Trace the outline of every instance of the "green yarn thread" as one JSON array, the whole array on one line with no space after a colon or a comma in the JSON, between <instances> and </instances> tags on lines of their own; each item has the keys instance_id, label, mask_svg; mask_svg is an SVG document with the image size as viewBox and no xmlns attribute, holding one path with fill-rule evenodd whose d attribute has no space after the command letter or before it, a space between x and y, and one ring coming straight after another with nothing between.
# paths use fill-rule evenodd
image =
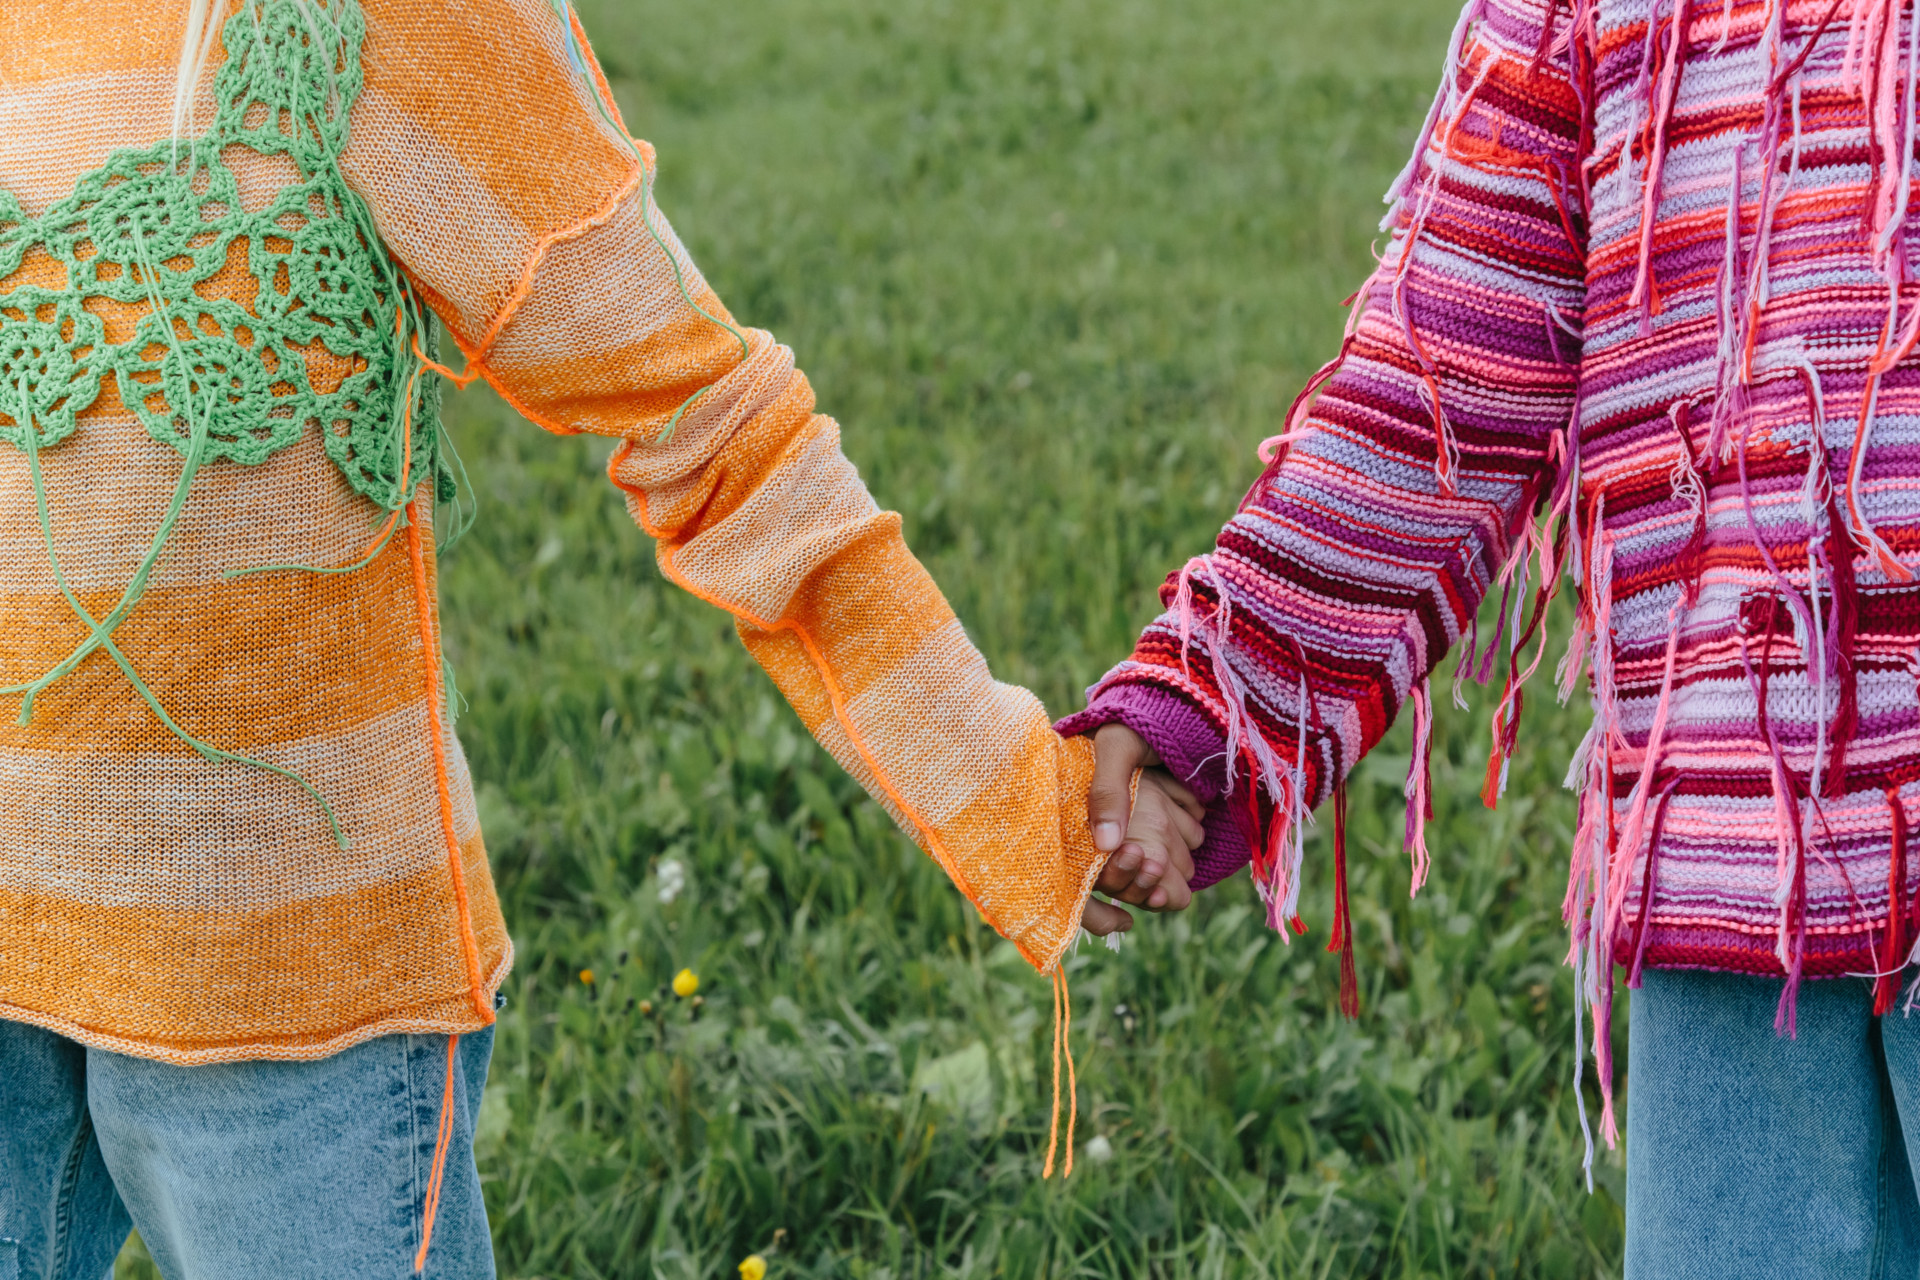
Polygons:
<instances>
[{"instance_id":1,"label":"green yarn thread","mask_svg":"<svg viewBox=\"0 0 1920 1280\"><path fill-rule=\"evenodd\" d=\"M205 410L194 416L190 403L183 408L191 424L185 465L168 509L134 579L106 623L93 617L70 587L59 558L40 458L39 434L33 428L30 393L23 382L17 406L39 524L57 588L73 613L89 630L89 640L49 673L27 687L18 723L25 726L30 720L34 693L74 667L96 648L103 648L161 724L207 760L217 763L234 763L261 769L297 784L319 805L339 848L346 849L349 843L330 805L311 784L294 772L263 760L218 748L179 727L110 636L143 592L146 579L161 549L169 540L193 480L203 462L210 436L211 413ZM152 265L139 229L133 232L136 251L144 264ZM152 303L158 312L165 308L156 294ZM174 351L184 357L175 338Z\"/></svg>"}]
</instances>

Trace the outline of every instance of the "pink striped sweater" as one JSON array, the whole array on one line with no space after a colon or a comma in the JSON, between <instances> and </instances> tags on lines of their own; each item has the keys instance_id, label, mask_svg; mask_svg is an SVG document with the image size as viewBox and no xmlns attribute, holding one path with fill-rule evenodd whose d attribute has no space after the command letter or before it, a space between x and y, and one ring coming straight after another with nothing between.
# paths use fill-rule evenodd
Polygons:
<instances>
[{"instance_id":1,"label":"pink striped sweater","mask_svg":"<svg viewBox=\"0 0 1920 1280\"><path fill-rule=\"evenodd\" d=\"M1277 929L1296 917L1302 809L1324 801L1409 702L1416 720L1407 835L1416 885L1423 876L1431 672L1464 639L1456 681L1507 656L1486 799L1497 800L1520 713L1520 686L1545 656L1544 603L1565 579L1578 588L1577 625L1559 672L1563 689L1588 679L1595 720L1569 771L1583 796L1565 905L1580 1000L1591 1005L1612 1131L1606 1030L1616 969L1695 967L1784 976L1780 1029L1791 1032L1794 990L1802 976L1877 973L1883 1012L1920 929L1920 869L1908 857L1909 814L1920 797L1920 358L1912 179L1919 66L1910 11L1894 0L1531 0L1470 0L1455 33L1442 86L1410 165L1389 193L1391 244L1360 297L1340 354L1304 391L1260 478L1213 548L1168 579L1161 616L1063 731L1120 720L1143 734L1213 805L1198 878L1209 884L1249 861ZM1473 617L1497 588L1503 625L1476 654Z\"/></svg>"}]
</instances>

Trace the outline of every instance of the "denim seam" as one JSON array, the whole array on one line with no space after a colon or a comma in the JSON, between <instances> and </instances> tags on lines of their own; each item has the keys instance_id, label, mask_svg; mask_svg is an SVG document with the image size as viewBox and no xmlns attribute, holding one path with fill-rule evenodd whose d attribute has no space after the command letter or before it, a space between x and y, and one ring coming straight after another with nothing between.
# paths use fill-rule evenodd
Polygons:
<instances>
[{"instance_id":1,"label":"denim seam","mask_svg":"<svg viewBox=\"0 0 1920 1280\"><path fill-rule=\"evenodd\" d=\"M1880 1122L1876 1131L1876 1183L1874 1241L1869 1273L1873 1280L1884 1280L1888 1263L1890 1227L1890 1198L1888 1194L1888 1167L1890 1152L1888 1137L1888 1124L1897 1121L1897 1100L1893 1096L1879 1027L1875 1025L1870 1029L1876 1078L1875 1083L1881 1106Z\"/></svg>"},{"instance_id":2,"label":"denim seam","mask_svg":"<svg viewBox=\"0 0 1920 1280\"><path fill-rule=\"evenodd\" d=\"M93 1131L90 1113L83 1108L70 1146L55 1204L55 1214L49 1261L49 1280L61 1280L66 1274L73 1214L72 1207L88 1143Z\"/></svg>"},{"instance_id":3,"label":"denim seam","mask_svg":"<svg viewBox=\"0 0 1920 1280\"><path fill-rule=\"evenodd\" d=\"M1888 1244L1887 1147L1883 1137L1879 1145L1879 1157L1876 1163L1876 1204L1874 1244L1869 1273L1876 1280L1883 1280L1887 1260Z\"/></svg>"}]
</instances>

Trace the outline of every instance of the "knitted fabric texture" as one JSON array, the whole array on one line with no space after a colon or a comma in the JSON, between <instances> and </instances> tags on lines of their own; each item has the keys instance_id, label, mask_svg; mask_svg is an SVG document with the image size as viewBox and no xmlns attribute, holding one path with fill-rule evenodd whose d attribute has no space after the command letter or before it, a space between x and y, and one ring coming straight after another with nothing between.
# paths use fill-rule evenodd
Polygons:
<instances>
[{"instance_id":1,"label":"knitted fabric texture","mask_svg":"<svg viewBox=\"0 0 1920 1280\"><path fill-rule=\"evenodd\" d=\"M1391 242L1360 300L1340 355L1302 393L1259 481L1211 550L1168 580L1163 614L1063 730L1122 719L1189 762L1220 759L1217 809L1232 814L1277 928L1296 919L1304 820L1410 703L1415 719L1406 834L1416 890L1425 873L1432 669L1458 643L1455 685L1502 668L1484 799L1498 802L1529 676L1543 662L1543 607L1564 574L1580 594L1562 690L1588 671L1595 721L1568 774L1582 801L1566 902L1580 1001L1592 1004L1604 1082L1614 967L1698 967L1784 976L1780 1030L1791 1033L1794 985L1805 975L1880 974L1882 1010L1915 943L1919 875L1905 840L1920 773L1920 588L1920 371L1908 359L1920 321L1909 206L1918 67L1911 11L1892 1L1472 0L1461 15L1440 90L1410 165L1389 194ZM1472 619L1498 588L1500 627L1479 645ZM1181 715L1209 723L1209 747L1189 740Z\"/></svg>"},{"instance_id":2,"label":"knitted fabric texture","mask_svg":"<svg viewBox=\"0 0 1920 1280\"><path fill-rule=\"evenodd\" d=\"M859 480L786 348L732 322L652 202L652 149L628 138L578 27L548 0L243 0L231 4L183 139L171 141L173 83L188 0L27 0L0 13L0 525L0 586L10 624L0 636L0 680L23 705L0 724L0 1009L102 1048L179 1062L319 1056L392 1031L462 1032L485 1024L511 958L448 705L435 604L434 498L451 496L435 419L430 325L439 323L478 375L545 428L618 438L611 468L671 578L735 613L744 638L817 734L1038 967L1050 967L1072 938L1099 860L1084 826L1091 749L1056 737L1036 699L994 681L938 592Z\"/></svg>"}]
</instances>

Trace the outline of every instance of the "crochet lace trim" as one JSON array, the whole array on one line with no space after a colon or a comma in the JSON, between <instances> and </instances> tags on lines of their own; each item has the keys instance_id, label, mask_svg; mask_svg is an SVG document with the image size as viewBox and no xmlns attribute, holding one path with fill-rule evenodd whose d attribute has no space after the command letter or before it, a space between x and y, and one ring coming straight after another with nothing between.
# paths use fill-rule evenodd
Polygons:
<instances>
[{"instance_id":1,"label":"crochet lace trim","mask_svg":"<svg viewBox=\"0 0 1920 1280\"><path fill-rule=\"evenodd\" d=\"M21 699L19 724L30 723L37 695L102 651L167 730L205 758L252 766L295 782L320 806L342 848L348 842L326 801L308 782L278 765L221 749L178 726L116 643L113 634L139 602L201 467L221 461L256 467L312 430L351 488L390 514L357 564L343 566L265 565L262 569L349 573L371 562L403 523L418 483L431 477L437 501L455 500L457 463L439 432L438 379L428 377L433 330L418 297L383 247L367 205L347 184L338 165L362 81L363 18L354 0L250 0L222 28L227 60L215 77L215 120L204 136L120 151L38 218L0 190L0 281L47 257L65 271L62 289L22 281L0 296L0 440L26 454L40 528L57 588L89 635L59 662L32 680L0 689ZM178 452L185 463L156 533L115 607L96 617L74 593L61 566L40 456L70 437L109 380L153 440ZM300 175L263 208L249 213L228 158L236 148L288 159ZM127 341L109 341L109 318L137 316ZM241 261L249 278L236 290L215 279Z\"/></svg>"},{"instance_id":2,"label":"crochet lace trim","mask_svg":"<svg viewBox=\"0 0 1920 1280\"><path fill-rule=\"evenodd\" d=\"M356 5L302 6L291 0L255 0L225 23L227 60L216 75L216 118L204 136L118 152L40 217L28 217L13 197L0 190L0 281L17 274L30 253L45 254L66 271L64 289L21 284L0 296L0 439L18 449L53 447L70 436L109 378L152 439L191 457L197 432L205 435L197 461L258 465L312 430L352 488L388 512L404 506L413 479L433 475L440 500L452 499L453 481L438 457L435 381L419 378L412 340L429 322L377 236L366 204L346 185L338 164L361 83L363 20ZM291 160L301 176L264 209L245 211L228 157L235 147ZM252 278L252 303L205 296L201 289L232 262L242 260ZM102 320L116 305L145 311L131 340L110 343Z\"/></svg>"}]
</instances>

